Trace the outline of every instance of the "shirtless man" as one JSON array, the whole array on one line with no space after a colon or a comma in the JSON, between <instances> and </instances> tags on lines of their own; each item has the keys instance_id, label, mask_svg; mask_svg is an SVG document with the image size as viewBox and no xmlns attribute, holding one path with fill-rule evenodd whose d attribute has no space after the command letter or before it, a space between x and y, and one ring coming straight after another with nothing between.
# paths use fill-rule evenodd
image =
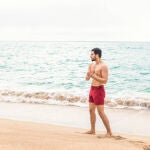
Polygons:
<instances>
[{"instance_id":1,"label":"shirtless man","mask_svg":"<svg viewBox=\"0 0 150 150\"><path fill-rule=\"evenodd\" d=\"M89 95L89 107L90 117L91 127L90 131L86 132L88 134L95 134L95 124L96 120L95 109L97 108L99 116L100 116L102 120L107 131L106 137L110 137L112 134L110 127L109 121L104 111L104 100L105 94L104 83L105 85L108 79L108 69L106 64L101 60L101 56L102 52L101 49L97 48L95 48L91 50L91 56L90 56L93 63L89 64L88 70L86 76L86 80L90 80L88 79L92 78L92 83Z\"/></svg>"}]
</instances>

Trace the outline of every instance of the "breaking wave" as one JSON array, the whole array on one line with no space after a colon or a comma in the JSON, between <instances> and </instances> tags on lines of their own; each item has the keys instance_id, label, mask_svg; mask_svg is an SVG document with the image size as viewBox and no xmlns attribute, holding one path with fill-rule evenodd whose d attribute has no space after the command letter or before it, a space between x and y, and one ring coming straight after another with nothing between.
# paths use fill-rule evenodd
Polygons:
<instances>
[{"instance_id":1,"label":"breaking wave","mask_svg":"<svg viewBox=\"0 0 150 150\"><path fill-rule=\"evenodd\" d=\"M45 92L31 92L17 91L3 90L1 91L0 92L0 101L3 102L22 103L42 104L51 104L66 105L83 106L88 106L88 97L87 97L80 95L75 95L71 93L63 92L64 93L58 92L51 92L53 93ZM115 108L125 108L142 109L146 109L150 110L150 99L142 98L139 97L135 99L125 98L113 98L106 97L105 100L105 105L106 107Z\"/></svg>"}]
</instances>

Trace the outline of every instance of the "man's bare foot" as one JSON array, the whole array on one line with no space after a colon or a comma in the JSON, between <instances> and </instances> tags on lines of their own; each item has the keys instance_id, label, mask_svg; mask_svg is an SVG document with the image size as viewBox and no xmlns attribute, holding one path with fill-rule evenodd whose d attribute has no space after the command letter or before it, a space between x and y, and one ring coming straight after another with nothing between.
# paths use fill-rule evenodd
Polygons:
<instances>
[{"instance_id":1,"label":"man's bare foot","mask_svg":"<svg viewBox=\"0 0 150 150\"><path fill-rule=\"evenodd\" d=\"M104 136L109 138L112 137L112 133L109 133L109 132Z\"/></svg>"},{"instance_id":2,"label":"man's bare foot","mask_svg":"<svg viewBox=\"0 0 150 150\"><path fill-rule=\"evenodd\" d=\"M113 137L112 134L113 133L106 133L108 134L100 135L99 134L98 138L109 138Z\"/></svg>"},{"instance_id":3,"label":"man's bare foot","mask_svg":"<svg viewBox=\"0 0 150 150\"><path fill-rule=\"evenodd\" d=\"M90 131L85 132L85 134L95 134L95 131L90 130Z\"/></svg>"}]
</instances>

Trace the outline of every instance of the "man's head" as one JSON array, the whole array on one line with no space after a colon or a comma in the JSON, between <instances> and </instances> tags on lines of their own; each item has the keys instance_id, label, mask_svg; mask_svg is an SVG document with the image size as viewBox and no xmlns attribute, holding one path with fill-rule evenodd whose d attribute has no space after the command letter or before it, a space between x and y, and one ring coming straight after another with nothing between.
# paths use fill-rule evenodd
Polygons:
<instances>
[{"instance_id":1,"label":"man's head","mask_svg":"<svg viewBox=\"0 0 150 150\"><path fill-rule=\"evenodd\" d=\"M98 48L93 48L91 51L91 56L90 56L92 61L96 61L94 60L101 58L102 54L102 50Z\"/></svg>"}]
</instances>

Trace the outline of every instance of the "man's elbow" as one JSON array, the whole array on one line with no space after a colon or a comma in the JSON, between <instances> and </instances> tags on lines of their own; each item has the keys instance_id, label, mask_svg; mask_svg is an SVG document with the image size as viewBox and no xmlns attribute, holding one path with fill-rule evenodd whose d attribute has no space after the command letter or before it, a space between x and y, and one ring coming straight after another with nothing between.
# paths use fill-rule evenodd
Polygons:
<instances>
[{"instance_id":1,"label":"man's elbow","mask_svg":"<svg viewBox=\"0 0 150 150\"><path fill-rule=\"evenodd\" d=\"M106 78L103 82L103 84L106 84L108 80Z\"/></svg>"},{"instance_id":2,"label":"man's elbow","mask_svg":"<svg viewBox=\"0 0 150 150\"><path fill-rule=\"evenodd\" d=\"M87 81L91 78L87 78L86 76L85 80Z\"/></svg>"}]
</instances>

